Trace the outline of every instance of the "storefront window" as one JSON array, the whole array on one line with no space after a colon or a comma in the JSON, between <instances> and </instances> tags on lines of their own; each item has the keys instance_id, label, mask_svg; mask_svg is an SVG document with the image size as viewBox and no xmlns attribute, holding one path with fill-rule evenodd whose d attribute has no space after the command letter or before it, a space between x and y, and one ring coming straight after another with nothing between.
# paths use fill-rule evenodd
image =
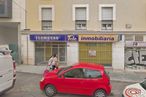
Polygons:
<instances>
[{"instance_id":1,"label":"storefront window","mask_svg":"<svg viewBox=\"0 0 146 97\"><path fill-rule=\"evenodd\" d=\"M58 42L36 42L35 45L35 62L36 64L44 62L47 62L49 59L53 54L57 54L59 62L59 64L66 64L66 43L60 42L62 43Z\"/></svg>"}]
</instances>

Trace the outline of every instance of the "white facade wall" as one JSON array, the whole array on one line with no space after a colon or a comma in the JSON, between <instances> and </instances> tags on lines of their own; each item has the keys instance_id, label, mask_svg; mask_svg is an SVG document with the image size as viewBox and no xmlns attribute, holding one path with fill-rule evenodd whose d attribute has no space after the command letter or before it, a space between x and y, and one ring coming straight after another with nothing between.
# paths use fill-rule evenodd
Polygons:
<instances>
[{"instance_id":1,"label":"white facade wall","mask_svg":"<svg viewBox=\"0 0 146 97\"><path fill-rule=\"evenodd\" d=\"M124 70L125 59L124 61L125 57L124 52L125 45L124 41L119 41L112 44L112 67L113 69L117 69Z\"/></svg>"},{"instance_id":2,"label":"white facade wall","mask_svg":"<svg viewBox=\"0 0 146 97\"><path fill-rule=\"evenodd\" d=\"M22 43L21 44L21 51L22 51L21 55L23 63L24 64L33 64L34 66L35 62L35 46L34 42L33 42L29 40L29 35L22 35L21 38Z\"/></svg>"},{"instance_id":3,"label":"white facade wall","mask_svg":"<svg viewBox=\"0 0 146 97\"><path fill-rule=\"evenodd\" d=\"M22 62L23 64L27 64L27 35L21 35L21 42L22 40L21 47L21 54Z\"/></svg>"},{"instance_id":4,"label":"white facade wall","mask_svg":"<svg viewBox=\"0 0 146 97\"><path fill-rule=\"evenodd\" d=\"M143 41L146 42L146 35L143 36Z\"/></svg>"},{"instance_id":5,"label":"white facade wall","mask_svg":"<svg viewBox=\"0 0 146 97\"><path fill-rule=\"evenodd\" d=\"M20 26L20 30L22 30L26 28L25 21L25 17L27 13L25 7L25 0L11 0L13 1L12 5L13 3L13 12L12 10L13 15L12 13L13 17L12 22L20 22L21 23Z\"/></svg>"},{"instance_id":6,"label":"white facade wall","mask_svg":"<svg viewBox=\"0 0 146 97\"><path fill-rule=\"evenodd\" d=\"M35 42L31 41L30 42L29 34L27 38L28 38L28 63L31 64L35 64Z\"/></svg>"},{"instance_id":7,"label":"white facade wall","mask_svg":"<svg viewBox=\"0 0 146 97\"><path fill-rule=\"evenodd\" d=\"M79 46L78 42L68 42L67 45L67 65L70 66L68 65L73 65L75 63L79 62Z\"/></svg>"}]
</instances>

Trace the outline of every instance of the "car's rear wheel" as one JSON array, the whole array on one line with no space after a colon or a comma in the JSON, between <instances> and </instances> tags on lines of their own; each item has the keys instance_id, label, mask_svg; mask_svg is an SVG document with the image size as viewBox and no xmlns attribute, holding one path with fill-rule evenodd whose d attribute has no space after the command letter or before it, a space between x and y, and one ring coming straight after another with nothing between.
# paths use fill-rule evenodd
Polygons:
<instances>
[{"instance_id":1,"label":"car's rear wheel","mask_svg":"<svg viewBox=\"0 0 146 97\"><path fill-rule=\"evenodd\" d=\"M46 96L50 97L54 96L57 92L56 88L52 85L50 84L46 86L44 90L46 95Z\"/></svg>"},{"instance_id":2,"label":"car's rear wheel","mask_svg":"<svg viewBox=\"0 0 146 97\"><path fill-rule=\"evenodd\" d=\"M96 90L93 96L94 97L107 97L106 94L106 92L104 90L100 89L101 90Z\"/></svg>"}]
</instances>

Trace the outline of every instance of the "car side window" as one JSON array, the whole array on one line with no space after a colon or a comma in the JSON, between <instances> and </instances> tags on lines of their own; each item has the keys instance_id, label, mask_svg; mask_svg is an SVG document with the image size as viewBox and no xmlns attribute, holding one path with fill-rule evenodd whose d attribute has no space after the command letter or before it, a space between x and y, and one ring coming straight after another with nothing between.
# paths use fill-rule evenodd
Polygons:
<instances>
[{"instance_id":1,"label":"car side window","mask_svg":"<svg viewBox=\"0 0 146 97\"><path fill-rule=\"evenodd\" d=\"M69 71L64 74L64 77L67 78L83 78L84 73L83 75L83 69L79 68L78 69L74 69Z\"/></svg>"},{"instance_id":2,"label":"car side window","mask_svg":"<svg viewBox=\"0 0 146 97\"><path fill-rule=\"evenodd\" d=\"M84 73L85 78L101 78L102 77L101 72L97 70L86 69L85 68Z\"/></svg>"}]
</instances>

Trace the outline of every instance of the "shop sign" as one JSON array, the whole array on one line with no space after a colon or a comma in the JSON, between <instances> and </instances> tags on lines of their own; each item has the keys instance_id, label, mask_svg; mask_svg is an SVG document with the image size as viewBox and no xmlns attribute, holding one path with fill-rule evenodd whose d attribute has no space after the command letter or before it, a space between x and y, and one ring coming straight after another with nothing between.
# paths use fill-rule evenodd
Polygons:
<instances>
[{"instance_id":1,"label":"shop sign","mask_svg":"<svg viewBox=\"0 0 146 97\"><path fill-rule=\"evenodd\" d=\"M108 35L110 34L106 35L104 35L100 34L102 35L97 34L99 35L95 34L89 34L91 35L87 34L82 34L84 35L79 35L79 42L113 42L118 41L118 35Z\"/></svg>"},{"instance_id":2,"label":"shop sign","mask_svg":"<svg viewBox=\"0 0 146 97\"><path fill-rule=\"evenodd\" d=\"M135 42L131 41L126 41L126 42L125 46L128 47L146 47L146 42L142 42L134 41Z\"/></svg>"},{"instance_id":3,"label":"shop sign","mask_svg":"<svg viewBox=\"0 0 146 97\"><path fill-rule=\"evenodd\" d=\"M67 35L67 41L78 41L78 35L74 34L71 34Z\"/></svg>"},{"instance_id":4,"label":"shop sign","mask_svg":"<svg viewBox=\"0 0 146 97\"><path fill-rule=\"evenodd\" d=\"M63 34L57 35L59 34L54 35L50 35L40 34L31 34L30 36L30 40L35 41L47 41L45 42L50 41L66 41L66 35L61 35Z\"/></svg>"}]
</instances>

